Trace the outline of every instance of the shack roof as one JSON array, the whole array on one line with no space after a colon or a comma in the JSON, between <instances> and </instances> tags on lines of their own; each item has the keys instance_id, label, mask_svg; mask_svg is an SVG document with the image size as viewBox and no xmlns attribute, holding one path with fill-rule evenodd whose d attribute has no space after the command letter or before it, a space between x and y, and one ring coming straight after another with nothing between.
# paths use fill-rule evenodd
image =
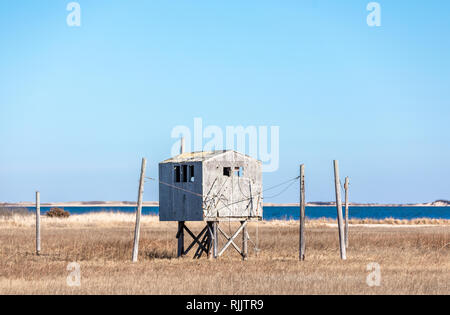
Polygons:
<instances>
[{"instance_id":1,"label":"shack roof","mask_svg":"<svg viewBox=\"0 0 450 315\"><path fill-rule=\"evenodd\" d=\"M197 152L183 153L181 154L161 162L161 164L168 163L176 163L197 162L202 162L219 156L228 153L232 152L243 156L250 157L248 156L243 154L232 150L216 150L218 151ZM255 159L255 161L259 161Z\"/></svg>"}]
</instances>

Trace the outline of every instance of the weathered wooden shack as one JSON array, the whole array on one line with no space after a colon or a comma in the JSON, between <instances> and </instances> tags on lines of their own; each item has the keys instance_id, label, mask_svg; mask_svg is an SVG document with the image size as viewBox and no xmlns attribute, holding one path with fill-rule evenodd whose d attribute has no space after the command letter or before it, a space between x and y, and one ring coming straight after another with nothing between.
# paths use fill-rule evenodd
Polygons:
<instances>
[{"instance_id":1,"label":"weathered wooden shack","mask_svg":"<svg viewBox=\"0 0 450 315\"><path fill-rule=\"evenodd\" d=\"M183 234L185 229L194 239L194 245L199 244L202 253L200 238L204 234L204 249L209 255L209 249L213 247L215 257L220 256L223 251L217 254L217 231L221 231L218 222L241 221L241 227L235 235L226 237L232 242L225 247L225 249L233 242L233 247L237 247L233 241L237 234L243 231L245 244L243 246L242 255L246 257L246 239L248 235L246 227L248 221L262 220L263 211L262 204L262 163L256 159L235 151L226 150L222 151L184 153L159 163L159 198L160 202L159 215L161 221L179 221L178 239L183 238L183 244L179 244L179 256L185 255L184 246L184 238ZM194 237L184 223L188 221L205 221L207 225L199 237Z\"/></svg>"}]
</instances>

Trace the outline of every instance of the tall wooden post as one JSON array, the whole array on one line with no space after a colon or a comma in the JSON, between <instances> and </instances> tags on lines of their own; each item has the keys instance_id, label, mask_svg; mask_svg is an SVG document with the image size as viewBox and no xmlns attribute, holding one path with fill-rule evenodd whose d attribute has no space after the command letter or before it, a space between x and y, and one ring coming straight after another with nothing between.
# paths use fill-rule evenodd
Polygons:
<instances>
[{"instance_id":1,"label":"tall wooden post","mask_svg":"<svg viewBox=\"0 0 450 315\"><path fill-rule=\"evenodd\" d=\"M41 244L40 225L40 192L38 191L36 191L36 253L39 257L40 254L41 248Z\"/></svg>"},{"instance_id":2,"label":"tall wooden post","mask_svg":"<svg viewBox=\"0 0 450 315\"><path fill-rule=\"evenodd\" d=\"M305 207L306 203L305 196L305 166L302 164L300 167L300 231L299 252L299 259L302 261L306 260L305 259L305 247L306 249L305 240Z\"/></svg>"},{"instance_id":3,"label":"tall wooden post","mask_svg":"<svg viewBox=\"0 0 450 315\"><path fill-rule=\"evenodd\" d=\"M247 235L248 235L247 225L245 225L242 231L242 257L244 261L248 260L248 239ZM242 224L246 223L244 222L246 221L242 222L240 223Z\"/></svg>"},{"instance_id":4,"label":"tall wooden post","mask_svg":"<svg viewBox=\"0 0 450 315\"><path fill-rule=\"evenodd\" d=\"M185 222L183 221L179 221L178 224L178 246L177 257L182 257L184 254L184 226Z\"/></svg>"},{"instance_id":5,"label":"tall wooden post","mask_svg":"<svg viewBox=\"0 0 450 315\"><path fill-rule=\"evenodd\" d=\"M142 202L144 187L145 174L146 164L146 160L144 157L142 160L139 187L138 197L138 201L136 213L136 222L135 226L134 243L132 257L132 262L137 262L138 258L138 252L140 233L140 223L142 208Z\"/></svg>"},{"instance_id":6,"label":"tall wooden post","mask_svg":"<svg viewBox=\"0 0 450 315\"><path fill-rule=\"evenodd\" d=\"M342 210L341 192L340 188L339 165L337 160L334 160L334 167L335 187L336 197L337 217L339 233L340 253L340 255L342 260L346 260L346 250L344 232L344 228Z\"/></svg>"},{"instance_id":7,"label":"tall wooden post","mask_svg":"<svg viewBox=\"0 0 450 315\"><path fill-rule=\"evenodd\" d=\"M349 243L349 202L348 196L349 184L349 179L347 176L345 179L344 189L345 187L345 244L347 249L348 249Z\"/></svg>"}]
</instances>

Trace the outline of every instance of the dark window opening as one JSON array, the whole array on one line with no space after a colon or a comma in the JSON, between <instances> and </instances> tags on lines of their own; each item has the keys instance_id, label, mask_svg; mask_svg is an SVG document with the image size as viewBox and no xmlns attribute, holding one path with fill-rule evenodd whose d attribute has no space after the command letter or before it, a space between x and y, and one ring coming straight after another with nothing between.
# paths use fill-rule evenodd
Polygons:
<instances>
[{"instance_id":1,"label":"dark window opening","mask_svg":"<svg viewBox=\"0 0 450 315\"><path fill-rule=\"evenodd\" d=\"M190 182L194 182L195 180L194 166L192 165L189 166Z\"/></svg>"},{"instance_id":2,"label":"dark window opening","mask_svg":"<svg viewBox=\"0 0 450 315\"><path fill-rule=\"evenodd\" d=\"M175 166L174 168L175 182L180 182L181 180L181 171L180 166Z\"/></svg>"},{"instance_id":3,"label":"dark window opening","mask_svg":"<svg viewBox=\"0 0 450 315\"><path fill-rule=\"evenodd\" d=\"M224 167L223 170L223 175L226 176L231 177L231 167Z\"/></svg>"},{"instance_id":4,"label":"dark window opening","mask_svg":"<svg viewBox=\"0 0 450 315\"><path fill-rule=\"evenodd\" d=\"M243 175L243 167L235 167L235 175L238 177L242 177Z\"/></svg>"},{"instance_id":5,"label":"dark window opening","mask_svg":"<svg viewBox=\"0 0 450 315\"><path fill-rule=\"evenodd\" d=\"M183 182L187 182L188 180L188 166L186 165L181 166L183 167L182 174L183 172Z\"/></svg>"}]
</instances>

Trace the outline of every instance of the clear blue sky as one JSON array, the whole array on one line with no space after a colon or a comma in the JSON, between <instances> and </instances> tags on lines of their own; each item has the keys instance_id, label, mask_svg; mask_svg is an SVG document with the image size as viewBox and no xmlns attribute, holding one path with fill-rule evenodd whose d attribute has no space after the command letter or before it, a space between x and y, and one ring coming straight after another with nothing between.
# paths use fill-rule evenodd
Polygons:
<instances>
[{"instance_id":1,"label":"clear blue sky","mask_svg":"<svg viewBox=\"0 0 450 315\"><path fill-rule=\"evenodd\" d=\"M309 201L334 200L332 159L340 159L342 177L351 176L351 200L361 202L421 202L450 197L450 1L379 1L382 9L382 27L368 27L366 6L369 1L230 0L226 1L196 0L144 1L80 0L82 27L68 28L66 5L71 1L53 0L0 1L0 201L33 201L35 189L41 191L43 201L110 200L136 200L141 156L148 157L150 177L157 177L157 163L168 157L174 141L170 133L175 125L193 126L193 117L202 117L204 125L280 126L280 167L277 172L263 175L266 188L296 176L300 162L307 166L307 197ZM296 184L284 194L271 202L294 202L298 200L298 188ZM154 183L147 183L144 200L157 200L158 189Z\"/></svg>"}]
</instances>

